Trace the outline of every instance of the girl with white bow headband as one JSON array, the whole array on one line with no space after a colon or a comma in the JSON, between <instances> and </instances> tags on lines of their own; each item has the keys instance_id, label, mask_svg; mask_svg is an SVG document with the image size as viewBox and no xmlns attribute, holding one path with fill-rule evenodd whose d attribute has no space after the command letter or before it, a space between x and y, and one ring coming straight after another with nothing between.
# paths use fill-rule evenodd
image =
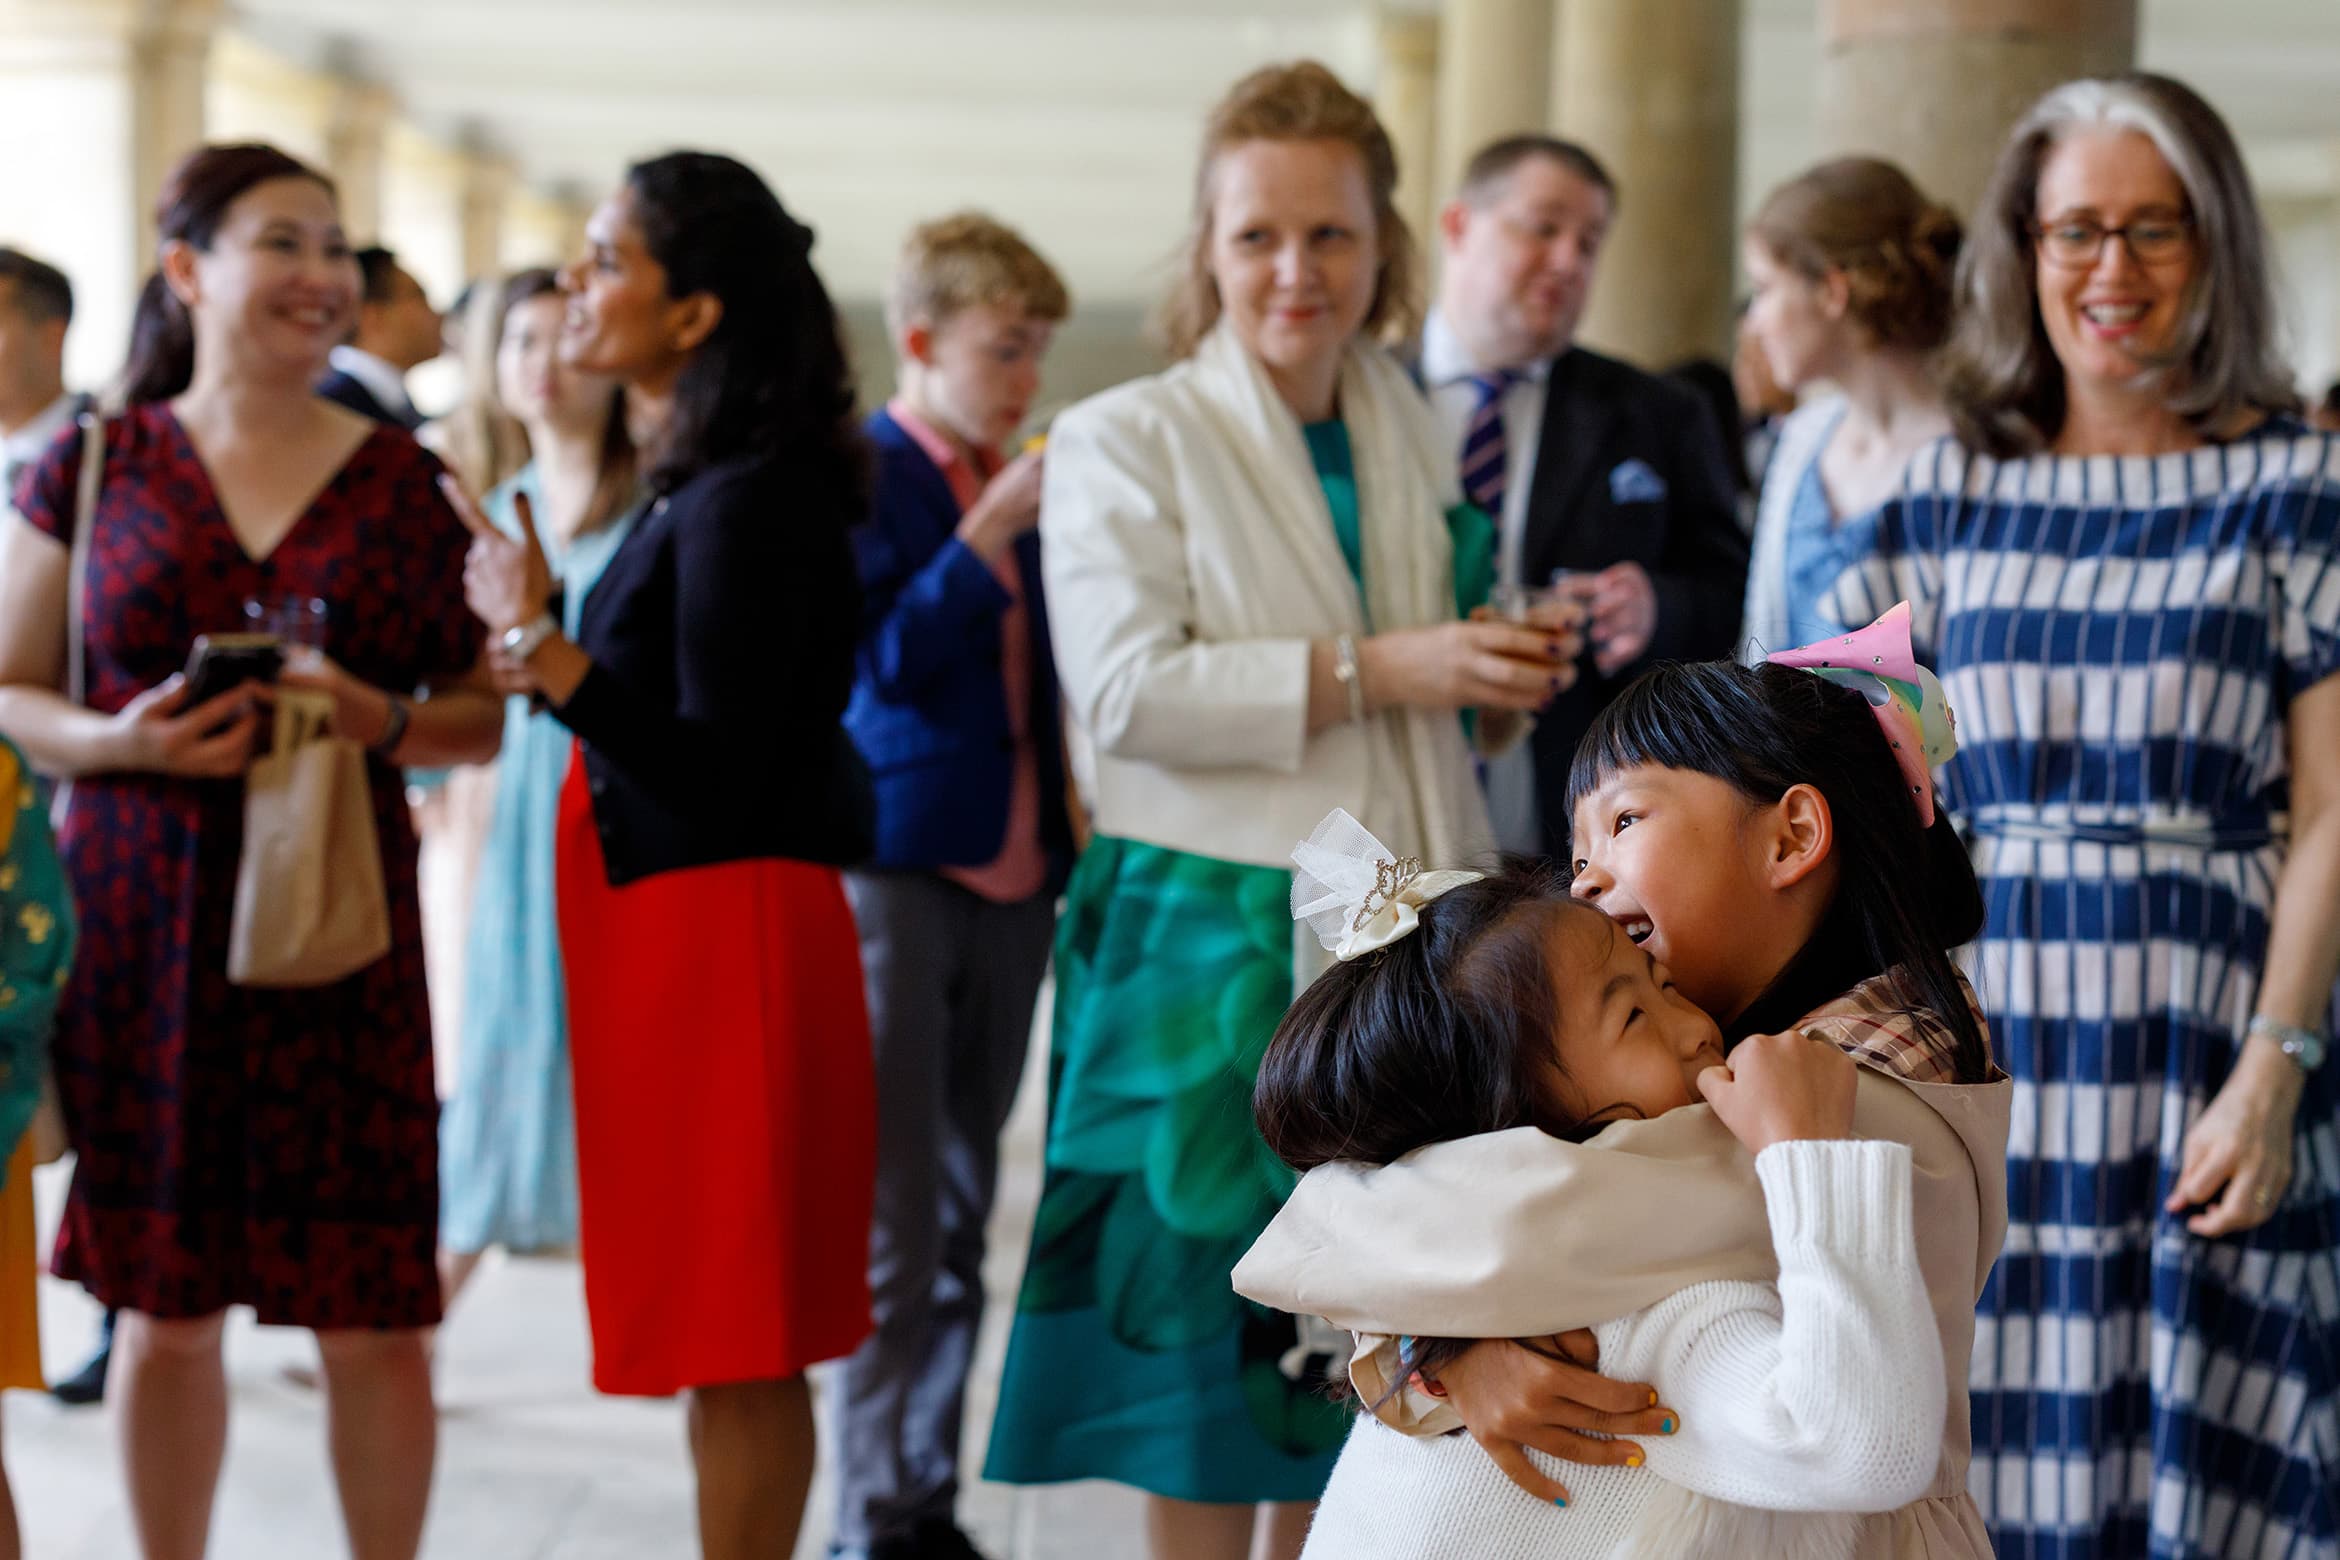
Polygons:
<instances>
[{"instance_id":1,"label":"girl with white bow headband","mask_svg":"<svg viewBox=\"0 0 2340 1560\"><path fill-rule=\"evenodd\" d=\"M1904 615L1755 669L1721 663L1660 669L1624 695L1588 737L1577 766L1575 880L1518 862L1492 873L1420 872L1336 814L1299 850L1295 908L1342 961L1295 1004L1262 1065L1254 1109L1269 1147L1307 1175L1234 1276L1243 1295L1359 1333L1351 1375L1367 1405L1320 1507L1308 1554L1345 1560L1660 1555L1988 1555L1964 1478L1971 1305L2001 1240L2007 1093L1946 947L1973 934L1980 900L1927 776L1953 741L1939 686L1910 659ZM1599 1436L1498 1434L1486 1409L1506 1376L1568 1381L1614 1410Z\"/></svg>"}]
</instances>

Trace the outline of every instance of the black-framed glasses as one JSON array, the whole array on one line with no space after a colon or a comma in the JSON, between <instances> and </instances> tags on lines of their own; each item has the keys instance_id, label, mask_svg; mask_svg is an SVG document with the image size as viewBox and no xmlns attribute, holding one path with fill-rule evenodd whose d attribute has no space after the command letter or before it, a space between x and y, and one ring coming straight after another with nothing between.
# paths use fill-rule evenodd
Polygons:
<instances>
[{"instance_id":1,"label":"black-framed glasses","mask_svg":"<svg viewBox=\"0 0 2340 1560\"><path fill-rule=\"evenodd\" d=\"M2133 259L2143 266L2164 263L2180 258L2190 247L2195 225L2187 216L2155 216L2137 218L2125 224L2107 225L2090 218L2078 217L2031 225L2031 232L2045 258L2055 265L2076 268L2092 266L2098 262L2108 241L2116 237L2124 240Z\"/></svg>"}]
</instances>

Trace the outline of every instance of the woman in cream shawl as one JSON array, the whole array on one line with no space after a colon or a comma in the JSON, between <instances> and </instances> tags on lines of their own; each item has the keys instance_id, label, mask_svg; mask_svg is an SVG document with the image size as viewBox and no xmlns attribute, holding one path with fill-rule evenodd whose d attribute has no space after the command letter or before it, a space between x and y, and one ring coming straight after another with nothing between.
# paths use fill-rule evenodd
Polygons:
<instances>
[{"instance_id":1,"label":"woman in cream shawl","mask_svg":"<svg viewBox=\"0 0 2340 1560\"><path fill-rule=\"evenodd\" d=\"M1095 835L1075 872L1058 944L1047 1173L993 1433L987 1476L1016 1484L1103 1477L1148 1491L1148 1544L1163 1560L1242 1560L1265 1522L1273 1554L1296 1554L1346 1425L1302 1363L1290 1322L1231 1293L1228 1271L1279 1206L1291 1181L1255 1139L1247 1103L1259 1058L1294 991L1323 955L1292 932L1289 852L1332 807L1344 807L1398 851L1467 863L1493 848L1460 711L1478 709L1482 741L1511 734L1569 678L1577 643L1566 627L1462 620L1492 580L1490 526L1458 502L1452 457L1404 370L1373 342L1410 324L1412 244L1391 203L1395 158L1370 108L1319 65L1265 69L1238 84L1208 123L1185 281L1169 310L1177 366L1068 410L1052 429L1040 529L1055 648Z\"/></svg>"}]
</instances>

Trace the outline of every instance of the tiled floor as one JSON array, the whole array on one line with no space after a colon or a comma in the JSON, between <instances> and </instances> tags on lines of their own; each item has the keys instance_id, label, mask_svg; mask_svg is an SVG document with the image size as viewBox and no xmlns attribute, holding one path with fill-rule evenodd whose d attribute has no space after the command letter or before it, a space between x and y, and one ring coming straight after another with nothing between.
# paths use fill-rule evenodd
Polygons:
<instances>
[{"instance_id":1,"label":"tiled floor","mask_svg":"<svg viewBox=\"0 0 2340 1560\"><path fill-rule=\"evenodd\" d=\"M657 1560L691 1555L689 1486L676 1405L600 1398L588 1391L579 1272L570 1261L519 1260L486 1264L444 1334L440 1389L445 1416L426 1556L430 1560ZM235 1414L212 1551L217 1560L331 1560L342 1552L314 1398L281 1379L281 1366L311 1356L305 1334L258 1330L246 1323L232 1328L228 1348ZM32 1560L136 1560L104 1412L63 1410L47 1399L17 1392L5 1397L5 1455ZM1003 1560L1114 1560L1139 1556L1137 1499L1123 1489L1092 1484L1030 1491L977 1483L964 1497L963 1514L980 1543ZM1038 1065L1034 1065L1014 1123L993 1247L992 1294L1012 1295L1038 1184ZM95 1317L80 1291L43 1280L44 1347L52 1371L68 1366L87 1340ZM1005 1334L1005 1306L994 1305L975 1373L969 1463L978 1464ZM815 1492L798 1560L821 1554L830 1510L825 1478ZM52 1219L63 1188L52 1171L38 1182L43 1212Z\"/></svg>"}]
</instances>

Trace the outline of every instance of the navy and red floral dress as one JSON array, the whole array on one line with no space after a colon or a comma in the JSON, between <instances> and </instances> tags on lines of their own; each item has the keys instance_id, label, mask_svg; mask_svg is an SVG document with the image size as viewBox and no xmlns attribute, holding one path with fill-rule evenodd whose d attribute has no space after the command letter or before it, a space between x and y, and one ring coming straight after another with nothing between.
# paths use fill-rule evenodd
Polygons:
<instances>
[{"instance_id":1,"label":"navy and red floral dress","mask_svg":"<svg viewBox=\"0 0 2340 1560\"><path fill-rule=\"evenodd\" d=\"M376 759L369 766L393 930L391 954L341 983L302 991L245 990L227 981L227 948L242 830L242 783L119 772L77 781L61 842L84 925L80 958L64 997L54 1047L55 1071L77 1163L52 1266L108 1304L166 1318L192 1318L244 1303L264 1322L320 1328L408 1328L436 1323L436 1105L411 823L398 770ZM328 603L326 652L359 679L400 692L465 671L477 660L482 632L465 608L460 580L468 535L434 485L442 467L401 430L373 431L266 559L250 558L231 529L186 434L166 404L146 404L110 421L85 599L88 705L110 713L181 668L196 634L241 630L248 598L300 594ZM18 506L41 532L69 541L81 445L74 430L25 477Z\"/></svg>"}]
</instances>

